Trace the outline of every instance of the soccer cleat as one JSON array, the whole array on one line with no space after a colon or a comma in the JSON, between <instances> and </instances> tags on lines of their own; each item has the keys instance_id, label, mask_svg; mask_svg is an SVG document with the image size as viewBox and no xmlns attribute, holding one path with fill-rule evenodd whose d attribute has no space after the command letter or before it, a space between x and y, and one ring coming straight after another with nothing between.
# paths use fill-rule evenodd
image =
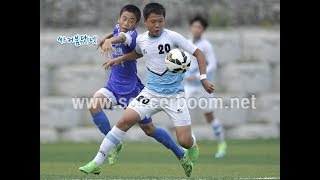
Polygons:
<instances>
[{"instance_id":1,"label":"soccer cleat","mask_svg":"<svg viewBox=\"0 0 320 180\"><path fill-rule=\"evenodd\" d=\"M111 166L115 164L116 164L117 161L119 157L118 156L119 153L123 146L123 145L124 144L120 143L112 149L108 156L108 160L110 165Z\"/></svg>"},{"instance_id":2,"label":"soccer cleat","mask_svg":"<svg viewBox=\"0 0 320 180\"><path fill-rule=\"evenodd\" d=\"M216 154L215 155L216 158L221 158L225 156L226 154L227 145L224 141L223 143L219 143L218 146L218 150Z\"/></svg>"},{"instance_id":3,"label":"soccer cleat","mask_svg":"<svg viewBox=\"0 0 320 180\"><path fill-rule=\"evenodd\" d=\"M192 172L193 166L193 164L189 157L188 152L188 150L184 148L182 148L184 151L184 156L179 160L188 178L189 177L190 177Z\"/></svg>"},{"instance_id":4,"label":"soccer cleat","mask_svg":"<svg viewBox=\"0 0 320 180\"><path fill-rule=\"evenodd\" d=\"M100 166L93 160L86 165L79 168L79 170L87 174L90 174L88 173L99 175L101 171L101 166Z\"/></svg>"},{"instance_id":5,"label":"soccer cleat","mask_svg":"<svg viewBox=\"0 0 320 180\"><path fill-rule=\"evenodd\" d=\"M188 150L189 157L192 162L194 162L198 159L199 153L199 148L198 144L195 144L195 146L189 149Z\"/></svg>"}]
</instances>

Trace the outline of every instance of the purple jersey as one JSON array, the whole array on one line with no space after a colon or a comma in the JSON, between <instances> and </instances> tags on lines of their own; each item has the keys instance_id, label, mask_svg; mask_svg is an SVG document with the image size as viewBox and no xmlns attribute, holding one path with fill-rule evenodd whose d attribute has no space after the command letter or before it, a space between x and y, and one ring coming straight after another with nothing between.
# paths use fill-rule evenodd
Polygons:
<instances>
[{"instance_id":1,"label":"purple jersey","mask_svg":"<svg viewBox=\"0 0 320 180\"><path fill-rule=\"evenodd\" d=\"M127 61L123 63L124 67L123 68L121 64L115 66L111 66L111 72L108 83L107 82L106 88L114 93L119 94L128 94L134 91L136 87L138 80L140 83L140 80L137 75L137 71L136 60L131 60L133 61ZM119 56L121 56L130 52L135 49L136 43L136 39L138 34L136 30L137 29L133 29L125 33L131 37L131 42L129 46L122 43L111 45L114 47L115 51L116 52L112 54L113 59ZM114 28L114 37L118 36L120 32L120 27L118 23Z\"/></svg>"}]
</instances>

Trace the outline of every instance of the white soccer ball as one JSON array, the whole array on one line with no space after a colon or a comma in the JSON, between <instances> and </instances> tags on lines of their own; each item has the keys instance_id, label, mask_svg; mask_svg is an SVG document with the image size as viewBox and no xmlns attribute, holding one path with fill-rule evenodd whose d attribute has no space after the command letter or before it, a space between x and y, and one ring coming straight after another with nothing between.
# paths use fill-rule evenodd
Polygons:
<instances>
[{"instance_id":1,"label":"white soccer ball","mask_svg":"<svg viewBox=\"0 0 320 180\"><path fill-rule=\"evenodd\" d=\"M190 66L191 62L190 55L189 53L183 50L179 49L173 49L167 53L165 60L166 68L167 66L168 70L174 73L185 73Z\"/></svg>"}]
</instances>

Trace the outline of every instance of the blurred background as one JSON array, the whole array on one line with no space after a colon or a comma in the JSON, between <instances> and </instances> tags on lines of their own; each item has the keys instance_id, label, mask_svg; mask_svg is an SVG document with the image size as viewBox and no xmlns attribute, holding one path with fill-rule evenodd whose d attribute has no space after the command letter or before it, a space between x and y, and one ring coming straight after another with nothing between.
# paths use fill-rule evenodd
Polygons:
<instances>
[{"instance_id":1,"label":"blurred background","mask_svg":"<svg viewBox=\"0 0 320 180\"><path fill-rule=\"evenodd\" d=\"M166 28L174 30L186 37L190 37L188 20L199 13L208 18L209 26L203 37L210 39L214 47L218 64L218 68L215 78L216 91L215 96L224 98L224 105L230 104L230 97L250 97L255 94L257 109L216 109L215 114L222 122L225 128L225 135L227 139L235 139L280 138L280 0L172 0L168 1L156 0L165 6L167 14L166 19ZM58 36L70 37L77 34L90 36L97 35L99 41L106 33L111 32L118 19L120 8L127 4L137 5L142 10L144 5L150 2L146 0L117 1L105 0L40 0L40 143L53 143L61 141L90 142L101 142L103 136L93 123L87 108L81 109L73 109L72 97L92 97L95 92L105 85L108 78L109 72L102 69L101 65L105 58L101 56L95 45L90 43L79 47L69 43L61 44L56 40ZM204 116L199 109L190 110L193 124L193 130L199 140L209 140L214 138L212 129L206 122ZM138 126L134 126L125 136L125 141L136 140L155 141L146 136ZM168 129L175 139L172 123L165 114L159 113L152 117L155 124ZM123 111L118 108L112 111L105 111L111 122L111 127L117 122ZM138 73L144 84L146 72L145 62L142 58L138 63ZM138 29L139 34L147 30L142 21Z\"/></svg>"}]
</instances>

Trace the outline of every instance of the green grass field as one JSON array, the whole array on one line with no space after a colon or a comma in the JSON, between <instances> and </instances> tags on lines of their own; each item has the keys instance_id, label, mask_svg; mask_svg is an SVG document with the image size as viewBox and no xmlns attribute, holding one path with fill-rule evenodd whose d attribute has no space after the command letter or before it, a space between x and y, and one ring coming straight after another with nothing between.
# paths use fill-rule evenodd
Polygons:
<instances>
[{"instance_id":1,"label":"green grass field","mask_svg":"<svg viewBox=\"0 0 320 180\"><path fill-rule=\"evenodd\" d=\"M117 164L109 167L107 158L100 175L86 175L78 171L79 167L84 165L93 159L100 145L99 143L84 144L74 143L44 144L40 144L40 175L41 179L183 179L188 179L185 175L183 169L177 159L172 152L158 143L147 142L125 142L125 145L121 152L119 160ZM229 140L228 143L228 153L226 157L222 159L214 159L215 146L215 142L203 141L198 142L200 149L200 155L198 161L194 164L194 168L190 179L210 179L217 180L228 179L226 180L239 179L247 180L252 179L280 179L280 140Z\"/></svg>"}]
</instances>

